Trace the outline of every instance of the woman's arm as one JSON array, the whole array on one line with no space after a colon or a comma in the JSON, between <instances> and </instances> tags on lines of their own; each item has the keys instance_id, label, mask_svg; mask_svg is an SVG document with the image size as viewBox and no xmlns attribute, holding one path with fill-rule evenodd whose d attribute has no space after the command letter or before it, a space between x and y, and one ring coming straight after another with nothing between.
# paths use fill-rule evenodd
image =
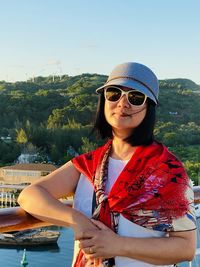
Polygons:
<instances>
[{"instance_id":1,"label":"woman's arm","mask_svg":"<svg viewBox=\"0 0 200 267\"><path fill-rule=\"evenodd\" d=\"M152 264L159 265L167 265L172 264L183 261L188 261L192 260L195 254L196 244L196 235L195 230L188 231L182 232L174 232L169 234L169 237L155 238L142 238L126 237L120 236L116 234L103 224L97 220L93 222L99 227L100 231L89 231L85 232L80 241L80 246L85 252L85 253L89 254L89 247L92 247L92 249L95 253L90 256L98 259L99 257L108 258L118 256L126 257L131 258Z\"/></svg>"},{"instance_id":2,"label":"woman's arm","mask_svg":"<svg viewBox=\"0 0 200 267\"><path fill-rule=\"evenodd\" d=\"M58 199L64 196L74 193L78 182L80 174L73 165L71 161L60 167L60 168L29 186L24 189L19 196L18 202L23 209L34 216L41 220L50 222L56 225L72 227L75 231L75 237L80 235L83 231L90 229L96 229L96 226L84 215L78 211L72 208L65 205L61 202Z\"/></svg>"},{"instance_id":3,"label":"woman's arm","mask_svg":"<svg viewBox=\"0 0 200 267\"><path fill-rule=\"evenodd\" d=\"M170 233L169 237L161 238L144 238L146 239L138 238L122 238L123 245L121 253L123 257L124 256L133 258L153 264L159 265L168 264L172 264L184 261L191 261L195 254L196 243L195 239L195 230L192 231L178 232Z\"/></svg>"}]
</instances>

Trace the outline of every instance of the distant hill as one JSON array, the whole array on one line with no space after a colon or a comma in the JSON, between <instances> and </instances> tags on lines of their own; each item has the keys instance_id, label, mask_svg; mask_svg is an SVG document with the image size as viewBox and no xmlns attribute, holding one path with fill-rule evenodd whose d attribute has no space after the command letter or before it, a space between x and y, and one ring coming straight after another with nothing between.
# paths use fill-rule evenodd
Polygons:
<instances>
[{"instance_id":1,"label":"distant hill","mask_svg":"<svg viewBox=\"0 0 200 267\"><path fill-rule=\"evenodd\" d=\"M36 77L32 80L25 82L8 83L4 81L0 81L0 135L4 133L14 133L15 129L24 128L28 120L32 126L38 126L42 123L46 128L63 127L69 121L74 121L83 125L87 125L91 124L91 118L94 117L98 96L95 91L98 87L105 83L107 79L106 75L85 73L77 76L71 76L65 75L61 76ZM167 79L158 81L160 85L159 106L157 110L157 115L159 123L172 123L180 126L187 123L192 122L200 126L199 113L200 115L200 86L191 80L187 79L178 78L176 79Z\"/></svg>"},{"instance_id":2,"label":"distant hill","mask_svg":"<svg viewBox=\"0 0 200 267\"><path fill-rule=\"evenodd\" d=\"M55 124L60 127L66 124L68 120L74 120L79 123L86 125L91 123L91 117L95 112L97 100L96 88L104 84L107 79L106 75L84 73L83 75L71 76L65 75L61 76L35 77L33 81L10 83L4 81L0 81L0 133L10 131L10 129L22 127L29 121L33 125L38 125L42 124L49 127ZM163 123L172 122L180 125L184 123L193 122L199 124L200 104L200 86L188 79L168 79L159 81L160 87L159 104L160 108L157 109L158 120Z\"/></svg>"},{"instance_id":3,"label":"distant hill","mask_svg":"<svg viewBox=\"0 0 200 267\"><path fill-rule=\"evenodd\" d=\"M77 85L81 86L83 83L86 87L86 81L90 87L92 86L97 87L101 85L106 81L107 77L106 75L95 74L83 73L84 74L73 76L64 75L60 76L49 76L45 77L39 76L29 80L25 81L21 81L13 83L2 81L0 81L0 92L5 91L20 90L24 91L35 92L42 89L47 89L51 91L54 90L59 90L74 87Z\"/></svg>"},{"instance_id":4,"label":"distant hill","mask_svg":"<svg viewBox=\"0 0 200 267\"><path fill-rule=\"evenodd\" d=\"M159 80L159 84L160 88L166 88L181 89L185 89L192 90L197 91L195 90L200 90L200 85L197 84L191 80L189 79L178 78L174 79L171 79Z\"/></svg>"},{"instance_id":5,"label":"distant hill","mask_svg":"<svg viewBox=\"0 0 200 267\"><path fill-rule=\"evenodd\" d=\"M51 76L45 77L39 76L27 81L24 81L12 83L3 81L0 81L0 92L8 90L12 91L13 90L17 90L36 91L40 89L48 89L52 90L63 89L70 87L77 83L80 84L86 81L93 85L97 87L103 84L107 80L108 76L104 75L96 74L82 73L84 74L73 76L64 75L60 76ZM200 86L191 80L189 79L178 78L174 79L169 79L159 80L159 84L160 88L179 89L200 90Z\"/></svg>"}]
</instances>

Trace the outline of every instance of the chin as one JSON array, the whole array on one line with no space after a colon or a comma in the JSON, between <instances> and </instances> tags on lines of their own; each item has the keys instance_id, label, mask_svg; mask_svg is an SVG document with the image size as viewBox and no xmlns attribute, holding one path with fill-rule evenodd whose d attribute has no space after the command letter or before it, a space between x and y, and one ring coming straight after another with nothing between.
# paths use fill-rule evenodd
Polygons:
<instances>
[{"instance_id":1,"label":"chin","mask_svg":"<svg viewBox=\"0 0 200 267\"><path fill-rule=\"evenodd\" d=\"M119 132L119 130L124 131L125 130L133 132L131 131L136 127L132 126L134 127L130 127L130 123L129 125L119 124L111 124L111 127L114 129L118 130Z\"/></svg>"},{"instance_id":2,"label":"chin","mask_svg":"<svg viewBox=\"0 0 200 267\"><path fill-rule=\"evenodd\" d=\"M130 123L130 121L119 120L115 121L111 120L113 121L108 122L111 126L111 127L119 129L131 129L131 130L137 127L137 126L139 126L134 123Z\"/></svg>"}]
</instances>

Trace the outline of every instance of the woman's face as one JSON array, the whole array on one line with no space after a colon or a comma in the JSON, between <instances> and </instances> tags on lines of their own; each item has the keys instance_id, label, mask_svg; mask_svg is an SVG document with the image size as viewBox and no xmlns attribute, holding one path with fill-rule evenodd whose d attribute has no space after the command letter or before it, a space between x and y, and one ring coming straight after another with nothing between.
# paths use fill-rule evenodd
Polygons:
<instances>
[{"instance_id":1,"label":"woman's face","mask_svg":"<svg viewBox=\"0 0 200 267\"><path fill-rule=\"evenodd\" d=\"M113 130L114 133L122 134L126 137L130 135L133 131L133 129L137 127L143 120L146 114L147 106L147 102L143 105L139 107L131 105L127 100L126 95L123 95L121 99L119 101L113 102L109 101L105 99L105 104L104 109L105 117L107 121L111 126ZM129 88L121 87L124 91L126 91L130 90Z\"/></svg>"}]
</instances>

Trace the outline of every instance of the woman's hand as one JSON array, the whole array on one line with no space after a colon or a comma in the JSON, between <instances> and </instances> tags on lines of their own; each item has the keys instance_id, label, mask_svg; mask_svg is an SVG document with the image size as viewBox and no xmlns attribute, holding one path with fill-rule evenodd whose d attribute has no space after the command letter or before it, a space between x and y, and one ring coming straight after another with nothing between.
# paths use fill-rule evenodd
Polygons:
<instances>
[{"instance_id":1,"label":"woman's hand","mask_svg":"<svg viewBox=\"0 0 200 267\"><path fill-rule=\"evenodd\" d=\"M83 250L86 255L87 258L109 258L114 257L119 254L120 247L119 242L121 237L116 234L109 228L102 223L102 222L94 220L91 220L92 222L98 229L91 230L85 231L81 239L79 239L80 242L79 247Z\"/></svg>"},{"instance_id":2,"label":"woman's hand","mask_svg":"<svg viewBox=\"0 0 200 267\"><path fill-rule=\"evenodd\" d=\"M89 218L88 218L84 215L80 213L78 214L76 214L74 221L75 221L73 226L72 227L74 231L74 236L75 240L82 240L89 231L93 231L95 230L99 231L98 225L97 227Z\"/></svg>"}]
</instances>

